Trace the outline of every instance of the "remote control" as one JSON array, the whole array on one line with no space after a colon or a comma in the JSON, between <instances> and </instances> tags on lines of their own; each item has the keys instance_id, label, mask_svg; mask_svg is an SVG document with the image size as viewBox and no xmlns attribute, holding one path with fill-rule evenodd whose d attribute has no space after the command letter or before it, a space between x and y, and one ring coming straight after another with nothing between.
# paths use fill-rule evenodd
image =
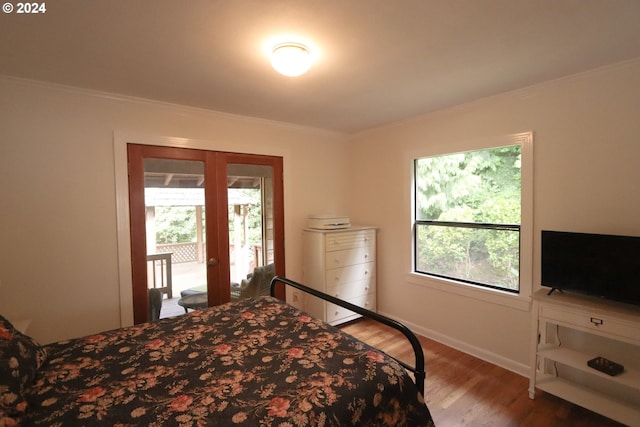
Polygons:
<instances>
[{"instance_id":1,"label":"remote control","mask_svg":"<svg viewBox=\"0 0 640 427\"><path fill-rule=\"evenodd\" d=\"M609 360L603 357L597 357L588 361L588 366L599 371L607 374L611 376L617 375L624 371L624 366L615 362Z\"/></svg>"}]
</instances>

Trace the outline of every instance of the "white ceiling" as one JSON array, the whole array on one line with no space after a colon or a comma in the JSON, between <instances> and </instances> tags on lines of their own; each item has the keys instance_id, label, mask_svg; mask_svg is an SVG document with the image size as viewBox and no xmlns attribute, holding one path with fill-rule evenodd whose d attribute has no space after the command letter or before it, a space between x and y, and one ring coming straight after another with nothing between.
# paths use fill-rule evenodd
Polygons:
<instances>
[{"instance_id":1,"label":"white ceiling","mask_svg":"<svg viewBox=\"0 0 640 427\"><path fill-rule=\"evenodd\" d=\"M38 15L0 14L0 74L86 88L339 131L352 132L640 56L640 0L140 0L57 0L46 2L47 12ZM266 44L275 37L292 34L312 42L319 56L309 73L297 78L280 76L269 65Z\"/></svg>"}]
</instances>

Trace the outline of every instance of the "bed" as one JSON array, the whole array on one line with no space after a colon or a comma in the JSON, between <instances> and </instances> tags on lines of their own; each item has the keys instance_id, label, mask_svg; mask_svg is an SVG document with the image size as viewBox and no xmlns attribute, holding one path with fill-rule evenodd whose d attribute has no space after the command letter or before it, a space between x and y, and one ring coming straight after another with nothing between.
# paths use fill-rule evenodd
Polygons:
<instances>
[{"instance_id":1,"label":"bed","mask_svg":"<svg viewBox=\"0 0 640 427\"><path fill-rule=\"evenodd\" d=\"M187 314L42 346L16 330L3 318L0 328L0 427L16 425L59 427L66 426L306 426L434 426L429 411L423 400L423 366L417 366L415 383L402 364L349 335L271 296L262 296L191 312ZM272 288L278 283L307 288L290 280L275 277ZM376 318L395 322L373 313Z\"/></svg>"}]
</instances>

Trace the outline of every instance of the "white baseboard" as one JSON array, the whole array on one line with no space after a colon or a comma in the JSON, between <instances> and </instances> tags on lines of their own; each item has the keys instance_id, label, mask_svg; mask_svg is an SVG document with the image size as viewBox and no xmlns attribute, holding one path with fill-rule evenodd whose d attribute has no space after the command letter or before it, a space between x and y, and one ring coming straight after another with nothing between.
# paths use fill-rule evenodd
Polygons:
<instances>
[{"instance_id":1,"label":"white baseboard","mask_svg":"<svg viewBox=\"0 0 640 427\"><path fill-rule=\"evenodd\" d=\"M496 365L527 378L529 377L530 367L528 366L497 354L450 337L437 332L383 312L379 313L394 319L402 323L416 333L450 347L468 354L490 363Z\"/></svg>"}]
</instances>

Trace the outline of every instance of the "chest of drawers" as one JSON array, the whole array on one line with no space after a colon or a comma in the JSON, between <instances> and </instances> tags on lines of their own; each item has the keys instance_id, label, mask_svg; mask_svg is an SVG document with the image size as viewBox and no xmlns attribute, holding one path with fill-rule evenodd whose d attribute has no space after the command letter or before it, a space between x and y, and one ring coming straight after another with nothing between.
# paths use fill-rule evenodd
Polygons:
<instances>
[{"instance_id":1,"label":"chest of drawers","mask_svg":"<svg viewBox=\"0 0 640 427\"><path fill-rule=\"evenodd\" d=\"M321 230L307 229L303 231L304 283L313 288L367 309L376 311L376 229L372 227L358 227L354 226L347 229L335 230ZM306 296L305 309L312 315L335 325L355 319L358 315L346 309L334 305L311 296Z\"/></svg>"}]
</instances>

